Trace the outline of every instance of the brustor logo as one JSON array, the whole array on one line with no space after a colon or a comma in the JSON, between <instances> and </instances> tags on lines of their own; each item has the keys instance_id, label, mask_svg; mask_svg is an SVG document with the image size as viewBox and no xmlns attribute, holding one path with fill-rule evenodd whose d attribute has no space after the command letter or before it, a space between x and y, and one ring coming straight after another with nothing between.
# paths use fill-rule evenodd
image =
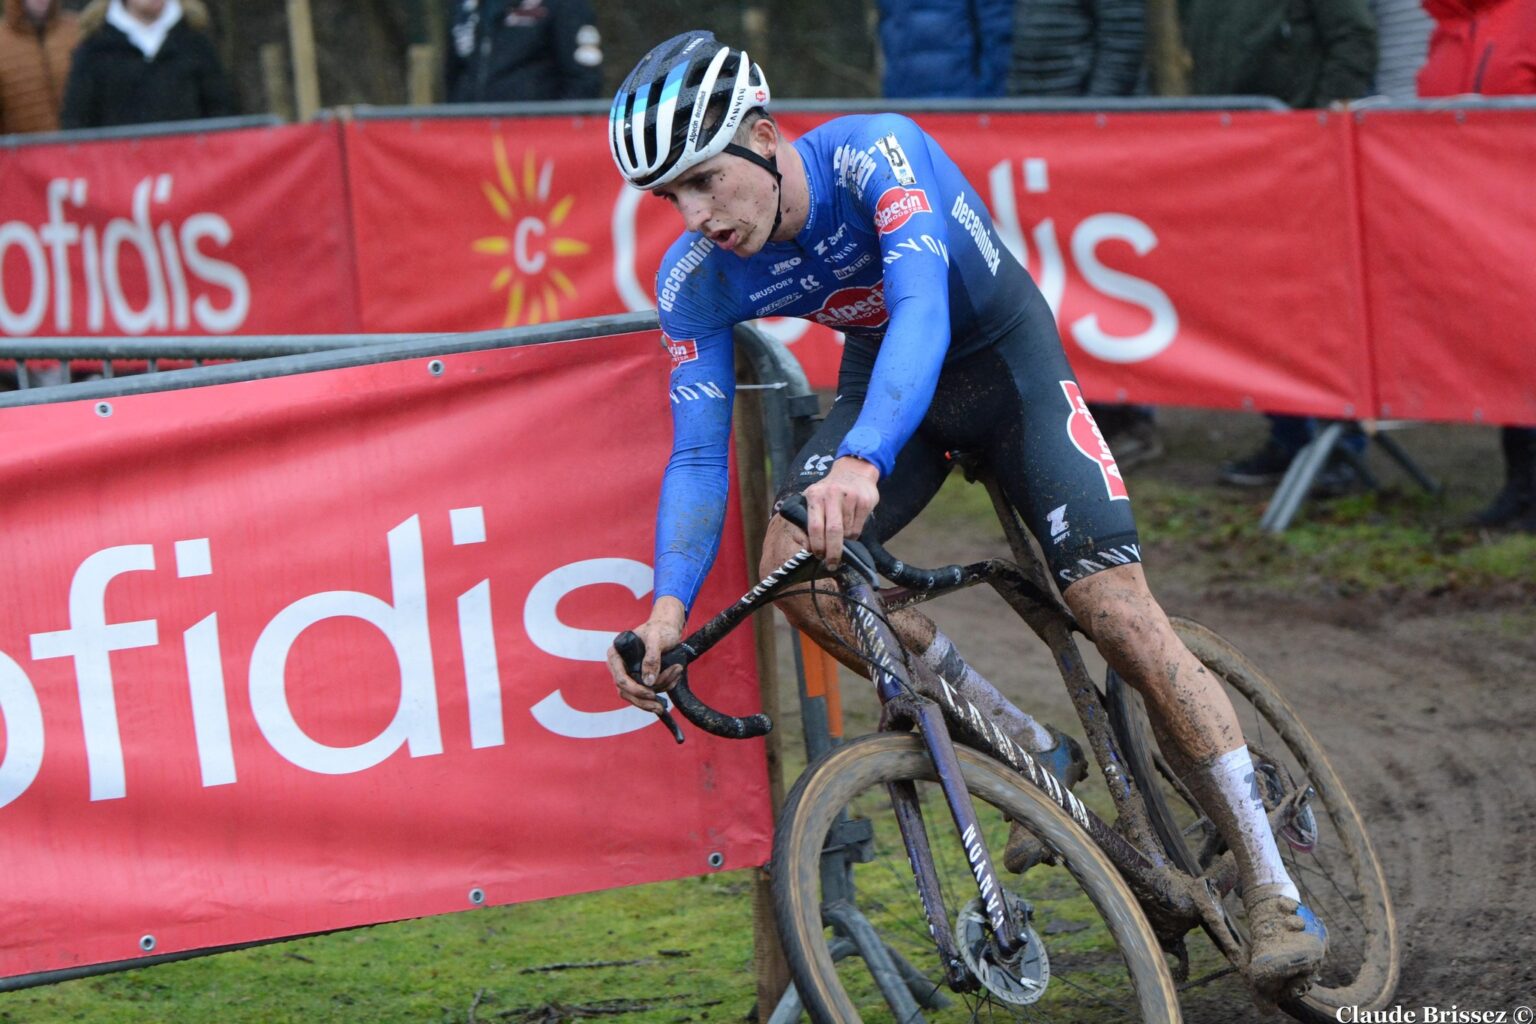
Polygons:
<instances>
[{"instance_id":1,"label":"brustor logo","mask_svg":"<svg viewBox=\"0 0 1536 1024\"><path fill-rule=\"evenodd\" d=\"M914 214L932 212L925 191L918 189L907 189L896 185L882 193L877 203L874 219L875 225L880 234L887 234L898 229L908 221Z\"/></svg>"},{"instance_id":2,"label":"brustor logo","mask_svg":"<svg viewBox=\"0 0 1536 1024\"><path fill-rule=\"evenodd\" d=\"M809 319L826 326L835 328L860 327L870 328L883 326L888 321L888 313L883 295L883 282L878 282L872 287L846 287L832 293L820 309L810 314Z\"/></svg>"}]
</instances>

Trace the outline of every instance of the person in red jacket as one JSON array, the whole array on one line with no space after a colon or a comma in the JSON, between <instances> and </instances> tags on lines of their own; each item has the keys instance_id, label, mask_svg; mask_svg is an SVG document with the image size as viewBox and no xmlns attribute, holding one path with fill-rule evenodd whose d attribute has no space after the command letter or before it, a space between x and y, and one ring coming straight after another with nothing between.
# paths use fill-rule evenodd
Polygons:
<instances>
[{"instance_id":1,"label":"person in red jacket","mask_svg":"<svg viewBox=\"0 0 1536 1024\"><path fill-rule=\"evenodd\" d=\"M1440 97L1467 94L1504 95L1536 95L1536 0L1423 0L1424 9L1436 20L1426 60L1417 77L1420 97ZM1500 433L1505 465L1505 484L1492 503L1474 516L1476 524L1491 527L1509 526L1536 533L1536 427L1505 426Z\"/></svg>"},{"instance_id":2,"label":"person in red jacket","mask_svg":"<svg viewBox=\"0 0 1536 1024\"><path fill-rule=\"evenodd\" d=\"M1536 0L1424 0L1423 7L1436 20L1426 60L1418 75L1418 90L1420 97L1439 97L1472 93L1492 95L1536 94Z\"/></svg>"}]
</instances>

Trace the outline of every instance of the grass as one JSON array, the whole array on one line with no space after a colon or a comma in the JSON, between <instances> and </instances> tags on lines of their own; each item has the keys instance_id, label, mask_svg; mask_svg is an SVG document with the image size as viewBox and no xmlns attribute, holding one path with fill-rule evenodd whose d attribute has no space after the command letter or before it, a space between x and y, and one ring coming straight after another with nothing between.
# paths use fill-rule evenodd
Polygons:
<instances>
[{"instance_id":1,"label":"grass","mask_svg":"<svg viewBox=\"0 0 1536 1024\"><path fill-rule=\"evenodd\" d=\"M631 1023L739 1020L752 1000L751 872L730 873L391 924L1 995L0 1023L31 1024L77 1021L110 1024L311 1024L366 1021L375 1024L547 1021L584 1016L619 1016Z\"/></svg>"},{"instance_id":2,"label":"grass","mask_svg":"<svg viewBox=\"0 0 1536 1024\"><path fill-rule=\"evenodd\" d=\"M1135 491L1142 534L1156 545L1192 560L1210 580L1270 592L1330 592L1348 596L1457 595L1476 596L1476 591L1503 591L1512 587L1536 589L1536 535L1513 533L1500 534L1447 523L1447 511L1439 500L1424 494L1393 491L1370 492L1314 504L1280 536L1261 532L1256 505L1215 498L1223 493L1214 487L1204 492L1153 480L1142 481Z\"/></svg>"},{"instance_id":3,"label":"grass","mask_svg":"<svg viewBox=\"0 0 1536 1024\"><path fill-rule=\"evenodd\" d=\"M1130 481L1141 539L1153 552L1154 572L1162 573L1176 560L1183 570L1212 584L1257 592L1397 598L1406 595L1476 597L1479 591L1504 592L1514 589L1536 596L1536 534L1491 532L1459 525L1468 510L1422 492L1388 489L1310 503L1285 532L1276 536L1259 530L1263 496L1215 486L1192 486L1152 476L1135 476ZM961 528L996 533L990 501L983 487L965 485L956 475L940 491L925 514L939 516Z\"/></svg>"}]
</instances>

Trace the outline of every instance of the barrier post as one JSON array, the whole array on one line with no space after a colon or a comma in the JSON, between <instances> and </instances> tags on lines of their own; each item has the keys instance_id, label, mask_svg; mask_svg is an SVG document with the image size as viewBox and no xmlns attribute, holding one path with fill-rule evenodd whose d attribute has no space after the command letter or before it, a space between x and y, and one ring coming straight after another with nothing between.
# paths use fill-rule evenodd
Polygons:
<instances>
[{"instance_id":1,"label":"barrier post","mask_svg":"<svg viewBox=\"0 0 1536 1024\"><path fill-rule=\"evenodd\" d=\"M757 578L767 520L766 453L763 441L763 404L760 391L745 389L738 391L734 410L737 466L748 577ZM772 902L771 879L765 866L756 866L752 873L755 987L758 1008L775 1006L789 984L788 967L780 944ZM776 646L771 616L759 615L752 618L762 711L776 722L780 721L776 664ZM764 737L772 811L776 820L784 798L781 733L777 728Z\"/></svg>"}]
</instances>

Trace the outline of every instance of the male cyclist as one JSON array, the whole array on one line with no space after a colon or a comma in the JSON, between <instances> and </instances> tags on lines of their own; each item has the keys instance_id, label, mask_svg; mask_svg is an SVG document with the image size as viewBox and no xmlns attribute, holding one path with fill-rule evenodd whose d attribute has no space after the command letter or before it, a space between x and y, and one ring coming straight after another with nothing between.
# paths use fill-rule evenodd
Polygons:
<instances>
[{"instance_id":1,"label":"male cyclist","mask_svg":"<svg viewBox=\"0 0 1536 1024\"><path fill-rule=\"evenodd\" d=\"M1040 542L1067 605L1111 665L1142 694L1163 745L1236 854L1252 938L1249 978L1262 994L1299 990L1322 961L1326 935L1288 877L1253 782L1252 763L1231 705L1217 680L1183 647L1147 586L1125 484L1083 401L1046 301L997 235L982 199L936 142L908 118L892 115L837 117L789 144L766 111L770 93L761 69L707 32L689 32L649 51L624 81L610 113L610 147L625 180L675 207L687 227L661 263L656 290L660 321L672 358L673 452L665 473L657 521L655 601L649 619L635 630L647 644L641 685L627 678L616 652L608 652L613 679L627 701L653 712L672 675L657 676L660 654L678 643L687 613L718 549L728 489L727 454L733 392L732 325L766 315L803 317L845 332L836 403L799 456L788 492L802 491L808 506L808 536L775 517L764 542L764 574L805 545L835 566L845 539L868 529L883 540L900 530L934 495L948 471L947 450L982 454ZM891 617L904 642L1070 784L1086 771L1075 744L1019 711L967 664L930 619L909 609ZM809 603L782 605L790 620L836 655L846 655ZM1041 859L1039 843L1017 826L1003 862L1022 871Z\"/></svg>"}]
</instances>

